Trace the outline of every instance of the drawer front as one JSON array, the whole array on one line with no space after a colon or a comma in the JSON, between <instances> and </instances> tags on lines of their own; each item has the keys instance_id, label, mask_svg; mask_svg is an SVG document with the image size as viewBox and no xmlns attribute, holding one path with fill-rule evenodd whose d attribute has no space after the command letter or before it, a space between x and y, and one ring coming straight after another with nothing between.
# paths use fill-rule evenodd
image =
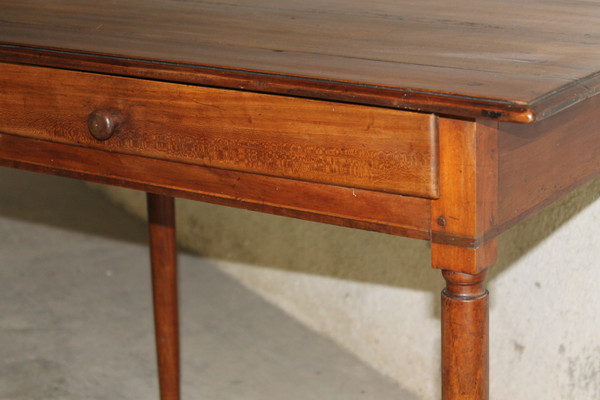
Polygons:
<instances>
[{"instance_id":1,"label":"drawer front","mask_svg":"<svg viewBox=\"0 0 600 400\"><path fill-rule=\"evenodd\" d=\"M380 108L178 84L20 65L0 64L0 132L104 150L224 169L430 198L438 198L438 142L435 116ZM90 133L90 115L109 116L116 125L113 134L105 140L97 139Z\"/></svg>"}]
</instances>

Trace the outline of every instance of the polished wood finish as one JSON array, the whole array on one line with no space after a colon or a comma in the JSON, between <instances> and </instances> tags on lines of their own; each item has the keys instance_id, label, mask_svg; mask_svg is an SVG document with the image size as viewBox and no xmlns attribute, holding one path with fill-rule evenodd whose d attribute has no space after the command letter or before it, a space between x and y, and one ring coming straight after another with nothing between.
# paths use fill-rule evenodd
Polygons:
<instances>
[{"instance_id":1,"label":"polished wood finish","mask_svg":"<svg viewBox=\"0 0 600 400\"><path fill-rule=\"evenodd\" d=\"M499 189L502 194L502 201L499 208L499 232L507 229L593 178L600 174L600 146L598 146L600 135L600 97L595 96L553 117L532 125L499 124Z\"/></svg>"},{"instance_id":2,"label":"polished wood finish","mask_svg":"<svg viewBox=\"0 0 600 400\"><path fill-rule=\"evenodd\" d=\"M430 239L429 227L431 208L431 201L427 199L299 181L184 164L62 144L10 135L0 134L0 165L9 166L132 188L140 190L260 211L274 214L423 239Z\"/></svg>"},{"instance_id":3,"label":"polished wood finish","mask_svg":"<svg viewBox=\"0 0 600 400\"><path fill-rule=\"evenodd\" d=\"M186 163L331 184L355 188L371 189L430 198L438 197L437 140L437 120L433 115L414 113L399 114L393 110L328 102L303 100L276 96L125 78L0 63L0 130L15 134L88 147ZM95 115L102 110L97 133L89 133L89 115ZM105 132L109 113L116 126Z\"/></svg>"},{"instance_id":4,"label":"polished wood finish","mask_svg":"<svg viewBox=\"0 0 600 400\"><path fill-rule=\"evenodd\" d=\"M232 0L227 2L144 0L99 5L79 0L0 2L0 164L149 191L149 205L162 399L178 398L176 324L175 250L172 197L180 197L432 241L432 267L442 270L447 284L442 296L443 395L445 400L486 400L488 396L488 349L487 293L483 286L484 275L497 258L497 235L600 173L600 95L600 6L584 1L493 2L481 0L432 1L318 1Z\"/></svg>"},{"instance_id":5,"label":"polished wood finish","mask_svg":"<svg viewBox=\"0 0 600 400\"><path fill-rule=\"evenodd\" d=\"M432 202L431 226L432 230L432 264L434 268L477 274L494 263L497 256L496 239L485 241L484 234L496 225L498 201L498 146L497 123L493 121L483 121L477 122L440 118L440 184L443 192L441 198Z\"/></svg>"},{"instance_id":6,"label":"polished wood finish","mask_svg":"<svg viewBox=\"0 0 600 400\"><path fill-rule=\"evenodd\" d=\"M119 111L108 109L96 109L90 113L87 122L89 133L96 139L101 141L108 140L119 126L123 123L124 116Z\"/></svg>"},{"instance_id":7,"label":"polished wood finish","mask_svg":"<svg viewBox=\"0 0 600 400\"><path fill-rule=\"evenodd\" d=\"M494 121L469 121L440 118L440 175L441 197L432 202L432 238L439 239L432 242L432 267L441 269L447 285L442 294L442 400L487 400L489 396L489 359L488 294L483 285L487 270L497 259L497 238L488 239L484 235L496 226L498 218L498 123ZM470 241L471 246L458 246L456 241Z\"/></svg>"},{"instance_id":8,"label":"polished wood finish","mask_svg":"<svg viewBox=\"0 0 600 400\"><path fill-rule=\"evenodd\" d=\"M52 67L126 76L147 79L213 86L297 97L319 99L431 113L439 113L471 118L483 117L504 121L533 122L537 115L525 105L474 97L451 96L419 90L357 84L272 74L267 74L234 69L198 66L185 64L159 63L141 59L132 59L120 57L108 57L102 54L92 54L69 50L36 47L32 48L0 43L0 61L16 63L48 66Z\"/></svg>"},{"instance_id":9,"label":"polished wood finish","mask_svg":"<svg viewBox=\"0 0 600 400\"><path fill-rule=\"evenodd\" d=\"M364 86L386 92L389 106L443 113L443 107L452 108L452 114L475 118L484 116L514 121L528 121L547 116L598 91L600 78L596 76L600 39L597 21L600 15L596 3L583 1L542 1L526 3L510 0L499 7L493 2L478 0L459 0L451 4L438 0L422 2L388 1L367 2L352 0L340 4L331 0L292 1L283 3L272 0L214 2L201 0L180 2L135 0L124 3L108 3L102 6L76 0L11 2L5 0L0 3L4 14L0 24L1 40L7 43L26 43L30 46L73 50L80 53L109 55L117 61L138 61L136 68L151 70L144 60L159 60L174 67L199 66L214 84L225 87L231 77L238 78L240 72L252 74L247 79L252 87L278 93L296 91L316 97L339 96L336 100L361 99ZM266 74L288 77L286 88L270 80L270 86L260 88ZM570 92L574 86L581 96L574 98ZM327 87L330 83L338 87L332 91Z\"/></svg>"},{"instance_id":10,"label":"polished wood finish","mask_svg":"<svg viewBox=\"0 0 600 400\"><path fill-rule=\"evenodd\" d=\"M489 400L489 338L488 293L483 284L487 271L472 275L450 271L443 271L443 275L446 281L446 287L442 293L442 400Z\"/></svg>"},{"instance_id":11,"label":"polished wood finish","mask_svg":"<svg viewBox=\"0 0 600 400\"><path fill-rule=\"evenodd\" d=\"M177 265L174 198L148 193L147 198L152 277L154 311L160 394L161 400L178 400L180 396L180 373L178 321L177 274Z\"/></svg>"},{"instance_id":12,"label":"polished wood finish","mask_svg":"<svg viewBox=\"0 0 600 400\"><path fill-rule=\"evenodd\" d=\"M445 269L465 273L471 273L476 274L486 270L496 262L498 253L498 246L497 239L493 239L475 248L463 247L448 244L436 243L432 242L432 266L437 269Z\"/></svg>"}]
</instances>

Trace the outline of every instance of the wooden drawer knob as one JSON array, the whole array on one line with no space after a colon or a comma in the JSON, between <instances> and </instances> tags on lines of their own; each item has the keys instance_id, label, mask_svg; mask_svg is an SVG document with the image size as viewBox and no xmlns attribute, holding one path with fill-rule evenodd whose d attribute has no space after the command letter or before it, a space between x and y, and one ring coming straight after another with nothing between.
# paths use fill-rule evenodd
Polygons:
<instances>
[{"instance_id":1,"label":"wooden drawer knob","mask_svg":"<svg viewBox=\"0 0 600 400\"><path fill-rule=\"evenodd\" d=\"M104 110L100 109L92 112L88 118L88 128L92 136L98 140L107 140L112 136L115 130L122 121L121 116L116 112L112 110Z\"/></svg>"}]
</instances>

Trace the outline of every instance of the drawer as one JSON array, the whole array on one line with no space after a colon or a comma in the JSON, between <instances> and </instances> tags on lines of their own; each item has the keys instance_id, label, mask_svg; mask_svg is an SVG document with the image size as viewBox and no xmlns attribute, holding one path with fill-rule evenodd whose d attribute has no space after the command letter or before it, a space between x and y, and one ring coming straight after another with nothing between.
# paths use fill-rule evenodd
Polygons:
<instances>
[{"instance_id":1,"label":"drawer","mask_svg":"<svg viewBox=\"0 0 600 400\"><path fill-rule=\"evenodd\" d=\"M430 198L438 198L438 145L436 119L433 115L364 106L130 78L46 68L0 64L0 132L96 149L224 169ZM94 121L101 122L108 118L115 127L111 134ZM91 131L109 136L96 138Z\"/></svg>"}]
</instances>

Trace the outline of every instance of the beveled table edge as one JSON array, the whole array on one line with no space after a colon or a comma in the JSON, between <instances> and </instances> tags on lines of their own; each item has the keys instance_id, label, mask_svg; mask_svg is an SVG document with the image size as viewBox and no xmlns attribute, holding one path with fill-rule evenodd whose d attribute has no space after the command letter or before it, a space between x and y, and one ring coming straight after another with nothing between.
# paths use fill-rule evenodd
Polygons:
<instances>
[{"instance_id":1,"label":"beveled table edge","mask_svg":"<svg viewBox=\"0 0 600 400\"><path fill-rule=\"evenodd\" d=\"M544 102L537 102L535 110L529 104L501 99L471 96L465 94L439 92L415 88L383 86L361 82L354 82L284 74L276 72L239 69L227 66L203 65L162 60L147 59L113 54L92 53L77 50L41 47L22 44L0 42L0 61L13 63L52 67L188 84L192 84L273 94L351 103L420 112L433 113L471 119L489 119L508 122L527 123L534 122L541 114L545 118L552 114L543 109Z\"/></svg>"}]
</instances>

